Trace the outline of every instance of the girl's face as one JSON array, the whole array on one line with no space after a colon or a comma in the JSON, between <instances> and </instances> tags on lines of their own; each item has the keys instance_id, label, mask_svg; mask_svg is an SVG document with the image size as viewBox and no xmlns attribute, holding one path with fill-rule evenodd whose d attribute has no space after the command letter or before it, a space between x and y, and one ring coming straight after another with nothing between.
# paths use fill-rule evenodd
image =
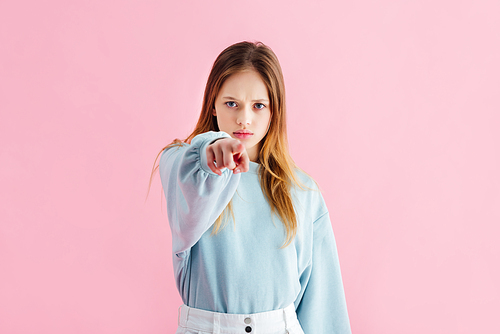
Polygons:
<instances>
[{"instance_id":1,"label":"girl's face","mask_svg":"<svg viewBox=\"0 0 500 334\"><path fill-rule=\"evenodd\" d=\"M271 111L269 107L269 99L266 85L256 71L251 70L239 72L232 75L224 82L215 101L215 107L212 114L217 117L218 129L227 133L233 138L240 140L244 145L251 161L256 162L258 158L258 143L264 138L269 128L271 117Z\"/></svg>"}]
</instances>

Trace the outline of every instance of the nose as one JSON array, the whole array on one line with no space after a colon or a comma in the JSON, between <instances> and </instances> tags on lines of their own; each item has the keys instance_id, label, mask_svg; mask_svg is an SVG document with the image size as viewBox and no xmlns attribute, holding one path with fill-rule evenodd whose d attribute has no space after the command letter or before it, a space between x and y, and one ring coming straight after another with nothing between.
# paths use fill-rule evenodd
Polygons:
<instances>
[{"instance_id":1,"label":"nose","mask_svg":"<svg viewBox=\"0 0 500 334\"><path fill-rule=\"evenodd\" d=\"M242 108L238 114L237 120L236 121L238 125L250 125L251 123L252 112L251 107L247 106L244 108Z\"/></svg>"}]
</instances>

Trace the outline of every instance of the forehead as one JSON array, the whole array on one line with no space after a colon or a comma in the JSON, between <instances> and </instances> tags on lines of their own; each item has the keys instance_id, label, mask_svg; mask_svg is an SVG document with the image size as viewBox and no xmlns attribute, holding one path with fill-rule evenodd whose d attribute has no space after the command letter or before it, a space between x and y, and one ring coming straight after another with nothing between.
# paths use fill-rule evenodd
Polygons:
<instances>
[{"instance_id":1,"label":"forehead","mask_svg":"<svg viewBox=\"0 0 500 334\"><path fill-rule=\"evenodd\" d=\"M246 99L244 98L261 99L268 98L268 94L267 87L264 82L260 76L260 74L253 70L246 70L248 71L238 72L233 74L225 80L219 92L219 97L226 96L228 95L237 98Z\"/></svg>"}]
</instances>

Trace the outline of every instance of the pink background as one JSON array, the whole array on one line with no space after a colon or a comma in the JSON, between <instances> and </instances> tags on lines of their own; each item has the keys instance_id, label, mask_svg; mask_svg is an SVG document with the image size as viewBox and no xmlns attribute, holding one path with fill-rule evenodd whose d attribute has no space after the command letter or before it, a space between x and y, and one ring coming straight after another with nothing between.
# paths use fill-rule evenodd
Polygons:
<instances>
[{"instance_id":1,"label":"pink background","mask_svg":"<svg viewBox=\"0 0 500 334\"><path fill-rule=\"evenodd\" d=\"M297 163L320 183L330 211L337 240L353 334L499 333L500 229L500 3L496 1L309 1L301 3L286 1L96 1L63 1L0 1L0 202L0 333L173 333L177 324L177 309L181 302L175 287L170 253L171 239L159 179L156 175L148 201L144 201L155 154L175 137L185 138L193 128L200 110L204 85L214 58L228 45L244 40L260 40L272 47L281 61L286 81L291 151Z\"/></svg>"}]
</instances>

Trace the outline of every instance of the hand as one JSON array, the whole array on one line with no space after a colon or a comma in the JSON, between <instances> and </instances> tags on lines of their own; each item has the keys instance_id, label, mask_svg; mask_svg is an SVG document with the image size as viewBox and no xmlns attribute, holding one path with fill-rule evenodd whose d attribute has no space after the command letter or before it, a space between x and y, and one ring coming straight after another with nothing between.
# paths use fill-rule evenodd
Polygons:
<instances>
[{"instance_id":1,"label":"hand","mask_svg":"<svg viewBox=\"0 0 500 334\"><path fill-rule=\"evenodd\" d=\"M226 168L233 170L233 175L242 172L247 172L249 169L249 158L244 145L239 140L232 138L223 138L218 140L207 146L206 152L207 156L208 165L211 170L218 175L222 175L221 169ZM215 167L214 160L217 165Z\"/></svg>"}]
</instances>

